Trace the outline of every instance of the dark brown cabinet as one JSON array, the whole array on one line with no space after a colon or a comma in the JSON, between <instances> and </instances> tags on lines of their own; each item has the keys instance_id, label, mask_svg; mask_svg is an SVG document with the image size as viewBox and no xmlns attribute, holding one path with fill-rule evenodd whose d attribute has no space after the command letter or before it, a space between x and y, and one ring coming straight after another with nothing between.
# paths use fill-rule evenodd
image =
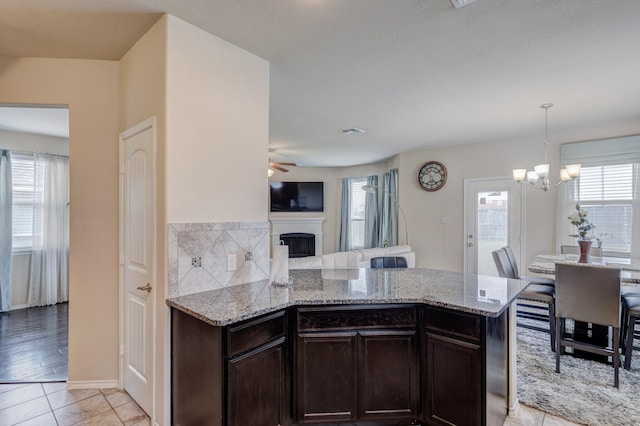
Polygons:
<instances>
[{"instance_id":1,"label":"dark brown cabinet","mask_svg":"<svg viewBox=\"0 0 640 426\"><path fill-rule=\"evenodd\" d=\"M490 425L503 423L507 412L506 400L508 387L507 376L507 344L506 337L507 313L497 318L491 318L434 308L424 308L423 313L424 320L423 379L425 384L424 401L425 419L428 424L439 425Z\"/></svg>"},{"instance_id":2,"label":"dark brown cabinet","mask_svg":"<svg viewBox=\"0 0 640 426\"><path fill-rule=\"evenodd\" d=\"M297 419L304 422L321 421L332 422L354 420L356 415L357 370L356 345L356 332L334 332L313 334L301 333L298 337L298 359L296 371L296 391L298 411Z\"/></svg>"},{"instance_id":3,"label":"dark brown cabinet","mask_svg":"<svg viewBox=\"0 0 640 426\"><path fill-rule=\"evenodd\" d=\"M346 305L293 307L223 327L212 326L176 309L172 309L172 425L267 426L306 424L329 424L404 425L425 423L432 425L495 425L503 423L507 413L507 325L508 310L495 318L430 306L391 304L387 305Z\"/></svg>"},{"instance_id":4,"label":"dark brown cabinet","mask_svg":"<svg viewBox=\"0 0 640 426\"><path fill-rule=\"evenodd\" d=\"M297 318L296 370L297 374L295 382L296 392L297 420L302 423L348 421L361 421L418 419L417 409L419 401L417 336L417 312L415 306L400 305L396 306L364 306L299 308Z\"/></svg>"},{"instance_id":5,"label":"dark brown cabinet","mask_svg":"<svg viewBox=\"0 0 640 426\"><path fill-rule=\"evenodd\" d=\"M481 425L481 402L480 398L481 378L480 373L481 353L478 345L432 333L426 333L426 374L427 380L426 393L426 412L431 423L446 425Z\"/></svg>"},{"instance_id":6,"label":"dark brown cabinet","mask_svg":"<svg viewBox=\"0 0 640 426\"><path fill-rule=\"evenodd\" d=\"M286 311L281 311L227 327L214 327L174 309L172 315L172 424L179 425L277 426L290 424L289 405L288 355L286 335Z\"/></svg>"},{"instance_id":7,"label":"dark brown cabinet","mask_svg":"<svg viewBox=\"0 0 640 426\"><path fill-rule=\"evenodd\" d=\"M359 352L358 363L359 391L358 418L364 420L377 420L402 418L413 419L418 417L419 383L416 330L382 330L378 331L363 331L359 333Z\"/></svg>"}]
</instances>

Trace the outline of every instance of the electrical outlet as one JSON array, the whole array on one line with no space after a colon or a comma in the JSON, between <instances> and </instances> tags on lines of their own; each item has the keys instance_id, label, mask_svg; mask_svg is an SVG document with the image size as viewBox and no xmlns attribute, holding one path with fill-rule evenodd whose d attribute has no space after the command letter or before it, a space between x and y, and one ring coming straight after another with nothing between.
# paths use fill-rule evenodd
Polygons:
<instances>
[{"instance_id":1,"label":"electrical outlet","mask_svg":"<svg viewBox=\"0 0 640 426\"><path fill-rule=\"evenodd\" d=\"M227 257L227 271L235 271L237 268L237 255L235 254L228 254Z\"/></svg>"}]
</instances>

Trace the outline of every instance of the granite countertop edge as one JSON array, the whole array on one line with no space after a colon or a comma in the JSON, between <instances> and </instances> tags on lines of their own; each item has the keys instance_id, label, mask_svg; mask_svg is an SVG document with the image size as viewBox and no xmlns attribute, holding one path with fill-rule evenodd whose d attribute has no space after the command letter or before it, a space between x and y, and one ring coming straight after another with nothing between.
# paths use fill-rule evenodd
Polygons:
<instances>
[{"instance_id":1,"label":"granite countertop edge","mask_svg":"<svg viewBox=\"0 0 640 426\"><path fill-rule=\"evenodd\" d=\"M476 306L466 306L428 297L383 297L372 297L368 296L358 297L326 298L303 297L279 302L272 302L256 308L247 308L243 307L233 312L224 312L220 307L225 305L218 300L218 289L194 294L166 299L166 304L170 307L176 309L213 326L226 326L291 307L342 305L382 305L413 304L439 307L463 313L473 314L491 318L499 317L516 299L516 295L506 302L496 305L486 302L487 310ZM286 288L274 286L265 281L260 283L250 283L245 286L259 286L260 291L286 291ZM236 285L236 290L242 294L242 290L238 290Z\"/></svg>"}]
</instances>

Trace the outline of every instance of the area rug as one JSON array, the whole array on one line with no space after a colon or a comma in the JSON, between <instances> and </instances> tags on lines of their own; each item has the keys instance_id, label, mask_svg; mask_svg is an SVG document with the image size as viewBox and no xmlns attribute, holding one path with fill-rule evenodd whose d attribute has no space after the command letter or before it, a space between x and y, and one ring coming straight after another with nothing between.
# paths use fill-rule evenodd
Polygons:
<instances>
[{"instance_id":1,"label":"area rug","mask_svg":"<svg viewBox=\"0 0 640 426\"><path fill-rule=\"evenodd\" d=\"M597 362L575 358L566 354L561 357L560 373L555 373L555 354L549 348L549 334L518 327L517 336L517 372L518 398L520 403L566 419L575 423L587 425L631 425L635 426L640 425L640 354L635 350L630 371L620 368L620 385L618 390L613 385L613 366Z\"/></svg>"}]
</instances>

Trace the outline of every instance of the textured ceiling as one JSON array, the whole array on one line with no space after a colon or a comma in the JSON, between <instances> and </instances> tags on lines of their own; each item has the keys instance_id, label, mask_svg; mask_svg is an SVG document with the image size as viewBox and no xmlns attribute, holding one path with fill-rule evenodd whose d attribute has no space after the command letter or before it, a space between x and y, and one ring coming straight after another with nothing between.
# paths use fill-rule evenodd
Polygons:
<instances>
[{"instance_id":1,"label":"textured ceiling","mask_svg":"<svg viewBox=\"0 0 640 426\"><path fill-rule=\"evenodd\" d=\"M270 61L270 145L272 159L319 166L360 164L380 160L406 150L490 141L543 140L544 113L538 106L549 101L556 105L549 111L550 141L563 142L640 133L640 0L480 0L457 10L446 0L55 0L3 0L0 4L0 55L118 59L166 11ZM339 130L354 127L365 129L367 134L346 136Z\"/></svg>"}]
</instances>

